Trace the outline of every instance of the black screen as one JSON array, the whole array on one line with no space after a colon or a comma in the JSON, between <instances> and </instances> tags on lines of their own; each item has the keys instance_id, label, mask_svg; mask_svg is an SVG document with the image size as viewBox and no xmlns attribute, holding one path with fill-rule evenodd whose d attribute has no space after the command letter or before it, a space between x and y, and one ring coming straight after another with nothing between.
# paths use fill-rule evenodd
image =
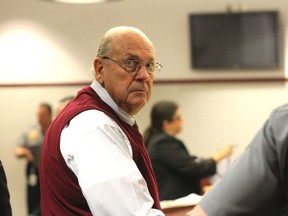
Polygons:
<instances>
[{"instance_id":1,"label":"black screen","mask_svg":"<svg viewBox=\"0 0 288 216\"><path fill-rule=\"evenodd\" d=\"M245 69L266 69L268 68L275 69L279 67L278 27L278 12L274 11L270 11L268 12L228 13L218 14L194 14L190 15L190 31L191 41L192 67L198 69L230 69L234 68Z\"/></svg>"}]
</instances>

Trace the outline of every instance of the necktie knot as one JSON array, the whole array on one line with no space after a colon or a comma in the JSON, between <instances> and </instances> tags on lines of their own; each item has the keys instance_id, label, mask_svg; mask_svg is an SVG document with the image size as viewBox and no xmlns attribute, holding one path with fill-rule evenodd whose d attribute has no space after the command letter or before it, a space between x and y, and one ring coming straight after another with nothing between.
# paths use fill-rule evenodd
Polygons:
<instances>
[{"instance_id":1,"label":"necktie knot","mask_svg":"<svg viewBox=\"0 0 288 216\"><path fill-rule=\"evenodd\" d=\"M138 131L139 131L139 128L135 120L133 127L135 129Z\"/></svg>"}]
</instances>

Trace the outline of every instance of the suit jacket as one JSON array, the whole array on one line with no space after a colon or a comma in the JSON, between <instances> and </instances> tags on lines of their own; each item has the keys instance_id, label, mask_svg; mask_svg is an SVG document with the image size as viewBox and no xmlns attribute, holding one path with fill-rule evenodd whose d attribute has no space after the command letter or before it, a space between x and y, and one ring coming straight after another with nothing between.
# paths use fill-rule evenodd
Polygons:
<instances>
[{"instance_id":1,"label":"suit jacket","mask_svg":"<svg viewBox=\"0 0 288 216\"><path fill-rule=\"evenodd\" d=\"M214 160L210 159L200 159L196 156L190 155L183 142L175 137L169 135L165 133L158 133L152 137L147 145L148 151L156 177L158 185L159 191L160 200L171 200L175 199L194 193L201 194L201 187L200 182L201 178L207 177L216 173L216 164Z\"/></svg>"},{"instance_id":2,"label":"suit jacket","mask_svg":"<svg viewBox=\"0 0 288 216\"><path fill-rule=\"evenodd\" d=\"M0 215L3 216L11 216L12 214L12 212L10 202L10 196L9 191L7 185L7 181L6 176L1 160L0 161Z\"/></svg>"}]
</instances>

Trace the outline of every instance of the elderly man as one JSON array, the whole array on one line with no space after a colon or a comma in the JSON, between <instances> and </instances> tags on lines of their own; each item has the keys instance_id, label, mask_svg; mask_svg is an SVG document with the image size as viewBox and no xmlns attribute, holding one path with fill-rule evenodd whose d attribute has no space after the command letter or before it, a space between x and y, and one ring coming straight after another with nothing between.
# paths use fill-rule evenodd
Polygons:
<instances>
[{"instance_id":1,"label":"elderly man","mask_svg":"<svg viewBox=\"0 0 288 216\"><path fill-rule=\"evenodd\" d=\"M149 100L155 72L161 69L161 65L155 61L155 54L153 44L143 32L136 28L123 26L110 29L105 35L100 45L96 59L94 60L95 80L91 85L81 90L56 118L46 135L42 152L40 170L41 175L42 209L43 215L79 215L83 216L90 215L161 215L157 186L151 164L140 133L135 127L136 123L134 117Z\"/></svg>"}]
</instances>

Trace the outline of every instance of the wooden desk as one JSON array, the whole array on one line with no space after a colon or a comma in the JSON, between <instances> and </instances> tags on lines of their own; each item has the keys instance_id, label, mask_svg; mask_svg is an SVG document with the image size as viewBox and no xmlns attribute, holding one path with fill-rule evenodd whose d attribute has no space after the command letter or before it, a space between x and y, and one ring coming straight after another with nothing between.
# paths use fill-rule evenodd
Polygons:
<instances>
[{"instance_id":1,"label":"wooden desk","mask_svg":"<svg viewBox=\"0 0 288 216\"><path fill-rule=\"evenodd\" d=\"M178 207L163 209L161 210L164 212L165 216L187 216L185 215L195 207L193 206L187 206L183 207Z\"/></svg>"}]
</instances>

